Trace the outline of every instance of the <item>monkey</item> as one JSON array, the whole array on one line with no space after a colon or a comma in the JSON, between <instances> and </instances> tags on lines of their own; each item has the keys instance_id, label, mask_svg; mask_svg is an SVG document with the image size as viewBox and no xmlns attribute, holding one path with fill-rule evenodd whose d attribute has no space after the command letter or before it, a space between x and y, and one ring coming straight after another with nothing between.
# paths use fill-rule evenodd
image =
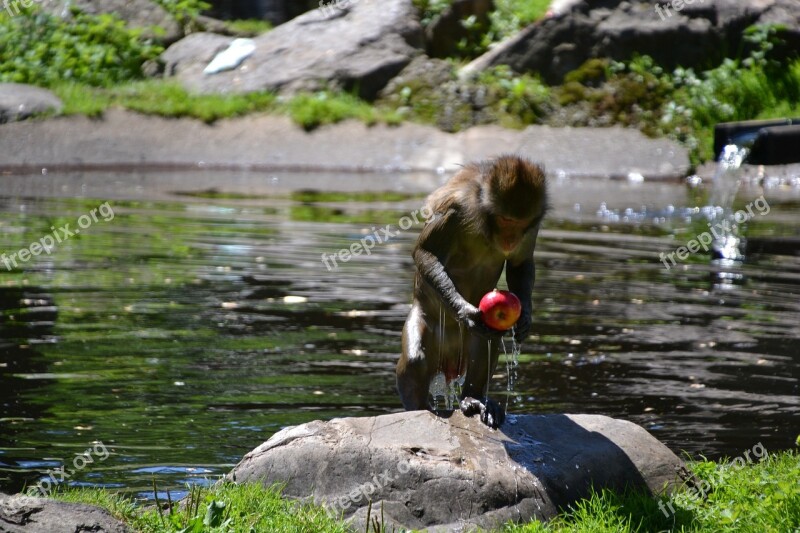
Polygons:
<instances>
[{"instance_id":1,"label":"monkey","mask_svg":"<svg viewBox=\"0 0 800 533\"><path fill-rule=\"evenodd\" d=\"M505 332L492 330L483 323L478 305L483 295L495 288L504 268L508 287L521 301L523 311L513 329L515 341L523 342L531 328L532 298L535 270L533 254L540 225L547 208L546 181L543 168L527 159L513 155L503 155L494 159L468 164L428 197L424 205L430 214L411 253L416 267L412 305L402 332L402 352L396 368L396 382L403 406L407 411L430 409L429 389L432 378L441 371L448 382L464 377L459 407L467 417L480 413L482 422L496 430L505 420L505 409L497 402L488 398L488 386L499 359L499 340Z\"/></svg>"}]
</instances>

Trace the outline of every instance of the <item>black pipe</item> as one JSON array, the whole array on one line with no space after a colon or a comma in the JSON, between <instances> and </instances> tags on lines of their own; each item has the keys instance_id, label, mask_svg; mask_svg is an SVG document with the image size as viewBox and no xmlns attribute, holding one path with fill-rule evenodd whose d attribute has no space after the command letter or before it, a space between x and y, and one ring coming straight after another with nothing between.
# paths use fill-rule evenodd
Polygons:
<instances>
[{"instance_id":1,"label":"black pipe","mask_svg":"<svg viewBox=\"0 0 800 533\"><path fill-rule=\"evenodd\" d=\"M772 165L800 163L800 118L788 119L781 119L723 123L715 125L714 146L715 154L720 154L727 144L750 147L750 152L745 162L751 164Z\"/></svg>"}]
</instances>

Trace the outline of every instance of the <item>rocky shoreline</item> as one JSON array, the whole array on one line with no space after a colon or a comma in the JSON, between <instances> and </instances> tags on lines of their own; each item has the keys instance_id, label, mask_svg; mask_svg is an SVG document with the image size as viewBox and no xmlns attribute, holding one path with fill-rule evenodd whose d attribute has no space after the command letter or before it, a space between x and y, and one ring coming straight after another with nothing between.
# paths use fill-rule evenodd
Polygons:
<instances>
[{"instance_id":1,"label":"rocky shoreline","mask_svg":"<svg viewBox=\"0 0 800 533\"><path fill-rule=\"evenodd\" d=\"M469 161L509 152L520 153L544 164L550 174L561 176L593 176L618 179L679 180L689 171L687 149L668 139L650 139L635 130L620 128L552 128L545 126L531 126L521 131L494 126L477 126L458 133L447 133L430 126L414 124L368 126L356 121L348 121L307 132L284 117L261 115L220 121L212 126L190 119L168 119L112 109L101 119L73 116L13 123L2 126L0 174L66 170L125 168L135 171L181 169L233 169L362 172L448 172Z\"/></svg>"}]
</instances>

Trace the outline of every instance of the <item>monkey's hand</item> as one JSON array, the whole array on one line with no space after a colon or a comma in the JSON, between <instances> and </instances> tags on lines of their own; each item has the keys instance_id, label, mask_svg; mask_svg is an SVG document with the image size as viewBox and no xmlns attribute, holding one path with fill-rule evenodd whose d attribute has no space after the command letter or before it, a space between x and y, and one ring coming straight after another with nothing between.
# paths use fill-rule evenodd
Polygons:
<instances>
[{"instance_id":1,"label":"monkey's hand","mask_svg":"<svg viewBox=\"0 0 800 533\"><path fill-rule=\"evenodd\" d=\"M482 312L477 308L468 304L459 312L459 320L463 322L471 333L488 340L499 340L504 335L505 331L492 329L485 324L482 317Z\"/></svg>"},{"instance_id":2,"label":"monkey's hand","mask_svg":"<svg viewBox=\"0 0 800 533\"><path fill-rule=\"evenodd\" d=\"M530 311L523 311L513 329L514 335L514 340L519 344L526 340L529 334L531 326L531 315Z\"/></svg>"},{"instance_id":3,"label":"monkey's hand","mask_svg":"<svg viewBox=\"0 0 800 533\"><path fill-rule=\"evenodd\" d=\"M465 397L460 403L460 409L465 416L470 416L480 413L480 418L483 423L494 429L498 428L503 424L505 417L505 410L500 404L493 400L487 398L484 404L477 399L470 397Z\"/></svg>"}]
</instances>

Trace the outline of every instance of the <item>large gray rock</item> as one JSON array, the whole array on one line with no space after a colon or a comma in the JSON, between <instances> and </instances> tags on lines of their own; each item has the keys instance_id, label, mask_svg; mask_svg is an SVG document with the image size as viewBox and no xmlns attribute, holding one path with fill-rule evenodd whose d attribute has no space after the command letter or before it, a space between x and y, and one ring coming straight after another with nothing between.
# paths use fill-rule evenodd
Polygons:
<instances>
[{"instance_id":1,"label":"large gray rock","mask_svg":"<svg viewBox=\"0 0 800 533\"><path fill-rule=\"evenodd\" d=\"M646 431L633 423L596 415L511 415L499 430L491 430L476 418L466 418L458 411L444 419L424 410L372 417L336 419L326 422L317 421L285 429L245 456L227 477L237 482L285 483L284 495L320 502L343 514L363 530L370 499L374 517L382 512L389 526L451 530L469 525L491 528L508 521L546 520L555 516L560 509L590 495L590 490L637 488L658 494L674 484L682 461Z\"/></svg>"},{"instance_id":2,"label":"large gray rock","mask_svg":"<svg viewBox=\"0 0 800 533\"><path fill-rule=\"evenodd\" d=\"M126 22L127 27L145 30L145 35L165 43L173 43L182 36L182 29L172 15L154 1L145 0L53 0L38 3L44 11L57 16L69 16L70 8L76 8L85 13L93 15L104 14L113 14ZM161 30L154 31L154 27Z\"/></svg>"},{"instance_id":3,"label":"large gray rock","mask_svg":"<svg viewBox=\"0 0 800 533\"><path fill-rule=\"evenodd\" d=\"M107 511L88 505L62 502L43 498L20 495L8 495L0 493L0 532L9 533L66 533L81 532L114 533L128 533L132 531L124 524L111 516Z\"/></svg>"},{"instance_id":4,"label":"large gray rock","mask_svg":"<svg viewBox=\"0 0 800 533\"><path fill-rule=\"evenodd\" d=\"M63 105L60 99L48 90L30 85L10 83L0 83L0 124L22 120L38 114L60 111Z\"/></svg>"},{"instance_id":5,"label":"large gray rock","mask_svg":"<svg viewBox=\"0 0 800 533\"><path fill-rule=\"evenodd\" d=\"M339 87L346 90L357 90L362 97L371 98L421 51L423 44L422 30L411 0L342 0L335 5L310 11L256 38L256 51L235 69L215 74L203 75L203 70L218 51L226 48L233 38L207 35L203 36L192 35L172 45L162 56L168 75L174 75L189 89L201 92L250 92L264 90L291 92L302 90L314 91L328 87Z\"/></svg>"},{"instance_id":6,"label":"large gray rock","mask_svg":"<svg viewBox=\"0 0 800 533\"><path fill-rule=\"evenodd\" d=\"M696 1L679 11L663 8L670 2L609 0L599 1L582 0L530 26L465 67L464 73L480 71L495 65L506 64L519 72L535 71L541 73L548 83L560 83L565 75L591 58L606 57L618 60L629 60L633 54L650 55L660 64L670 68L680 65L685 67L706 68L716 65L726 57L734 57L741 51L743 44L743 31L752 24L781 24L787 28L782 37L786 43L783 53L799 50L800 46L800 3L796 0L712 0Z\"/></svg>"}]
</instances>

